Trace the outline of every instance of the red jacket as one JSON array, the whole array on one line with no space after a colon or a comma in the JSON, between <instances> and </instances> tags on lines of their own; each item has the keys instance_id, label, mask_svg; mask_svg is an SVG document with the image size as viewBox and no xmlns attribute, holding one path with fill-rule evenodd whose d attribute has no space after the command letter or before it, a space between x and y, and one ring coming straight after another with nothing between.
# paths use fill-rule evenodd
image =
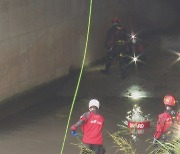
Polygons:
<instances>
[{"instance_id":1,"label":"red jacket","mask_svg":"<svg viewBox=\"0 0 180 154\"><path fill-rule=\"evenodd\" d=\"M163 113L158 116L158 120L155 133L154 136L156 139L159 139L163 133L166 133L168 129L172 126L173 121L172 117L173 118L168 112L165 112ZM175 118L176 123L177 122L180 122L180 113L177 113L174 118Z\"/></svg>"},{"instance_id":2,"label":"red jacket","mask_svg":"<svg viewBox=\"0 0 180 154\"><path fill-rule=\"evenodd\" d=\"M84 121L84 124L82 125L83 137L82 142L88 144L93 144L102 145L103 143L102 130L104 123L104 119L101 115L93 113L94 112L90 112L88 117L86 117L84 113L83 117L82 115L80 119Z\"/></svg>"},{"instance_id":3,"label":"red jacket","mask_svg":"<svg viewBox=\"0 0 180 154\"><path fill-rule=\"evenodd\" d=\"M122 41L126 44L123 45L126 45L127 41L127 36L128 36L127 32L125 28L118 25L113 25L112 27L108 29L106 36L105 47L110 48L111 48L116 45L118 45L119 40L120 41Z\"/></svg>"}]
</instances>

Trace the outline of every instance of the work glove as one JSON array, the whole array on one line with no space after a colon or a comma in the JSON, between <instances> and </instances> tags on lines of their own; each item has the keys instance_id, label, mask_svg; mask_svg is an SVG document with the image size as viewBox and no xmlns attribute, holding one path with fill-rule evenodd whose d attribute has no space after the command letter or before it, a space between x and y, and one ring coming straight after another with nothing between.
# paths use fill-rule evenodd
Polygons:
<instances>
[{"instance_id":1,"label":"work glove","mask_svg":"<svg viewBox=\"0 0 180 154\"><path fill-rule=\"evenodd\" d=\"M72 136L76 136L75 137L77 136L77 132L75 131L71 131Z\"/></svg>"},{"instance_id":2,"label":"work glove","mask_svg":"<svg viewBox=\"0 0 180 154\"><path fill-rule=\"evenodd\" d=\"M158 141L155 137L153 140L153 145L157 144L158 142Z\"/></svg>"},{"instance_id":3,"label":"work glove","mask_svg":"<svg viewBox=\"0 0 180 154\"><path fill-rule=\"evenodd\" d=\"M71 128L71 132L72 136L77 136L77 134L75 125L72 125Z\"/></svg>"},{"instance_id":4,"label":"work glove","mask_svg":"<svg viewBox=\"0 0 180 154\"><path fill-rule=\"evenodd\" d=\"M75 125L72 125L70 129L73 131L76 131L76 129Z\"/></svg>"},{"instance_id":5,"label":"work glove","mask_svg":"<svg viewBox=\"0 0 180 154\"><path fill-rule=\"evenodd\" d=\"M154 138L153 141L153 145L154 149L157 149L158 147L158 139ZM156 154L156 152L154 153Z\"/></svg>"}]
</instances>

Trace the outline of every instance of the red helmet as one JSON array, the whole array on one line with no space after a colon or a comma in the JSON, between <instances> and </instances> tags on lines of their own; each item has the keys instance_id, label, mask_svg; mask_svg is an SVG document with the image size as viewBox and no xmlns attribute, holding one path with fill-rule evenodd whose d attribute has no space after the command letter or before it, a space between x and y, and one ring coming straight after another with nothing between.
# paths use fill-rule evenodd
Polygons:
<instances>
[{"instance_id":1,"label":"red helmet","mask_svg":"<svg viewBox=\"0 0 180 154\"><path fill-rule=\"evenodd\" d=\"M163 98L165 99L163 100L165 105L171 106L175 106L175 97L171 95L167 95Z\"/></svg>"},{"instance_id":2,"label":"red helmet","mask_svg":"<svg viewBox=\"0 0 180 154\"><path fill-rule=\"evenodd\" d=\"M112 23L119 23L120 21L121 20L117 17L113 17L112 19Z\"/></svg>"}]
</instances>

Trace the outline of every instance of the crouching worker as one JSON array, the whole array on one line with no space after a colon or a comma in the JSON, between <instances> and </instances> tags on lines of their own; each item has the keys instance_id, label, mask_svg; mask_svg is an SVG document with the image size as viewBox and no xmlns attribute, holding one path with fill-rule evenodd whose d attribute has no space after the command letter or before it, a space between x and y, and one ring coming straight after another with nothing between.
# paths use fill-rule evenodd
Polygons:
<instances>
[{"instance_id":1,"label":"crouching worker","mask_svg":"<svg viewBox=\"0 0 180 154\"><path fill-rule=\"evenodd\" d=\"M174 96L170 95L166 95L164 98L163 102L166 110L158 116L158 120L155 133L154 135L154 139L153 144L154 142L155 148L159 149L158 148L158 140L163 143L169 142L176 138L175 130L175 126L180 124L180 113L175 111L174 108L176 104L176 102ZM172 151L170 152L174 154L174 152Z\"/></svg>"},{"instance_id":2,"label":"crouching worker","mask_svg":"<svg viewBox=\"0 0 180 154\"><path fill-rule=\"evenodd\" d=\"M99 101L95 99L93 99L89 101L89 112L84 113L80 118L80 120L71 127L72 134L76 134L76 131L79 126L83 127L82 128L83 134L82 142L91 150L95 152L95 154L104 154L105 152L105 150L103 146L103 142L102 131L104 123L104 119L103 116L98 113L98 112L100 105Z\"/></svg>"}]
</instances>

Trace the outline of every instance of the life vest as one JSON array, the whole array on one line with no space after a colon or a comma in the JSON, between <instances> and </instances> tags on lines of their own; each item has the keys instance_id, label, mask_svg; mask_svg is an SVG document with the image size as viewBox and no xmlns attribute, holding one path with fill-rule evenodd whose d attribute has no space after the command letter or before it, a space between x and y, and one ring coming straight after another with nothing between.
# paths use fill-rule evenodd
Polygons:
<instances>
[{"instance_id":1,"label":"life vest","mask_svg":"<svg viewBox=\"0 0 180 154\"><path fill-rule=\"evenodd\" d=\"M127 45L127 33L124 27L118 26L119 25L115 25L113 26L109 29L107 33L105 46L110 48L111 47L115 46L116 45Z\"/></svg>"}]
</instances>

